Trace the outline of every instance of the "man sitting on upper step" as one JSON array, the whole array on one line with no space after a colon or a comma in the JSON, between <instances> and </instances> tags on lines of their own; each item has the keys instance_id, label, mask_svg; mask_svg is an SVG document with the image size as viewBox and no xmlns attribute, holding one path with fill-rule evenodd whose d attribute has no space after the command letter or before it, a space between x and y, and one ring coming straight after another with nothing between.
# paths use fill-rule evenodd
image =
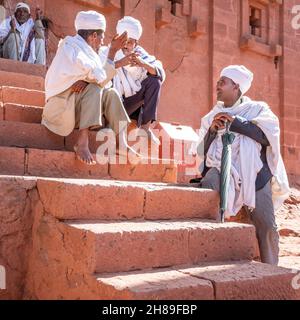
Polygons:
<instances>
[{"instance_id":1,"label":"man sitting on upper step","mask_svg":"<svg viewBox=\"0 0 300 320\"><path fill-rule=\"evenodd\" d=\"M34 22L30 14L30 6L21 2L16 5L14 16L6 19L0 24L0 57L15 60L22 61L34 64L46 65L45 39L44 28L41 19L42 12L38 7L36 10L36 20Z\"/></svg>"},{"instance_id":2,"label":"man sitting on upper step","mask_svg":"<svg viewBox=\"0 0 300 320\"><path fill-rule=\"evenodd\" d=\"M74 150L79 160L89 165L96 164L89 148L89 130L102 128L105 119L117 136L117 146L122 146L121 151L136 158L136 152L128 146L126 139L127 126L131 122L128 116L117 91L113 88L105 89L106 84L113 78L116 73L114 62L115 54L127 42L127 34L117 35L113 38L106 60L103 64L98 54L99 49L103 43L104 35L106 28L106 20L103 15L95 11L82 11L76 15L75 26L77 33L74 37L68 36L59 43L58 50L54 59L47 73L45 81L46 95L47 102L44 108L42 122L48 129L57 134L63 136L69 135L75 127L79 129L79 135Z\"/></svg>"},{"instance_id":3,"label":"man sitting on upper step","mask_svg":"<svg viewBox=\"0 0 300 320\"><path fill-rule=\"evenodd\" d=\"M201 187L220 191L220 171L223 145L222 140L226 121L230 126L230 130L235 136L232 146L232 158L227 210L226 216L235 216L244 205L255 225L262 262L276 265L278 263L279 241L274 211L278 208L289 194L289 186L286 172L280 152L280 137L279 120L265 102L252 100L244 95L251 87L253 75L246 67L233 65L226 68L222 71L216 87L218 104L202 119L201 126L199 144L204 146L204 157Z\"/></svg>"},{"instance_id":4,"label":"man sitting on upper step","mask_svg":"<svg viewBox=\"0 0 300 320\"><path fill-rule=\"evenodd\" d=\"M144 129L153 142L159 145L160 142L151 129L151 124L157 120L157 108L158 108L162 84L165 79L165 72L162 63L153 56L149 55L138 43L142 35L143 29L140 21L132 17L126 16L117 23L117 33L120 34L124 32L128 32L128 40L124 45L117 53L115 58L115 62L117 73L113 80L113 86L116 88L123 100L125 108L131 119L137 120L138 127Z\"/></svg>"}]
</instances>

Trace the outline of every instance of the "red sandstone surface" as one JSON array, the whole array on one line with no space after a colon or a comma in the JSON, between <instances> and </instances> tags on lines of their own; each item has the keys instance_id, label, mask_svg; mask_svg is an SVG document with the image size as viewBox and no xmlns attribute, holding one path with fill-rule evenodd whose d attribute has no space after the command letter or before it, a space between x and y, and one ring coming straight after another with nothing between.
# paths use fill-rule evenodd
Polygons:
<instances>
[{"instance_id":1,"label":"red sandstone surface","mask_svg":"<svg viewBox=\"0 0 300 320\"><path fill-rule=\"evenodd\" d=\"M290 197L285 203L282 208L278 212L276 216L279 231L280 235L280 260L279 265L300 270L300 190L293 187L292 192Z\"/></svg>"}]
</instances>

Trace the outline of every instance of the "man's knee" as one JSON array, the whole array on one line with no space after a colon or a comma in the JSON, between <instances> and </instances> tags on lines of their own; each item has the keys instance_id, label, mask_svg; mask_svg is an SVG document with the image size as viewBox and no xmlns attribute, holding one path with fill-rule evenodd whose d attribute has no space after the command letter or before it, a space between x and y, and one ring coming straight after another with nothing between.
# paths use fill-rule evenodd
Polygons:
<instances>
[{"instance_id":1,"label":"man's knee","mask_svg":"<svg viewBox=\"0 0 300 320\"><path fill-rule=\"evenodd\" d=\"M100 95L102 89L97 85L93 83L89 83L85 89L86 93L90 95L96 95L94 96Z\"/></svg>"},{"instance_id":2,"label":"man's knee","mask_svg":"<svg viewBox=\"0 0 300 320\"><path fill-rule=\"evenodd\" d=\"M161 88L162 84L162 82L160 78L158 77L152 76L148 76L146 80L145 80L148 85L152 88L158 90Z\"/></svg>"},{"instance_id":3,"label":"man's knee","mask_svg":"<svg viewBox=\"0 0 300 320\"><path fill-rule=\"evenodd\" d=\"M217 169L215 168L211 168L204 177L201 182L201 188L210 189L212 189L216 191L219 191L220 187L220 175Z\"/></svg>"}]
</instances>

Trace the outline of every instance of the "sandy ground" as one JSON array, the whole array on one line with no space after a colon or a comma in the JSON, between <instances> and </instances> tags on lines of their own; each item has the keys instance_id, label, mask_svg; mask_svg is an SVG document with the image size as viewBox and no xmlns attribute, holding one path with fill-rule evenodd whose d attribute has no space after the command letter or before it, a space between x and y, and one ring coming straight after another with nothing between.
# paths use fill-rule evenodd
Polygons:
<instances>
[{"instance_id":1,"label":"sandy ground","mask_svg":"<svg viewBox=\"0 0 300 320\"><path fill-rule=\"evenodd\" d=\"M282 266L294 269L300 269L300 189L293 188L290 198L286 201L281 209L277 212L276 216L278 228L280 236L280 254L279 265Z\"/></svg>"}]
</instances>

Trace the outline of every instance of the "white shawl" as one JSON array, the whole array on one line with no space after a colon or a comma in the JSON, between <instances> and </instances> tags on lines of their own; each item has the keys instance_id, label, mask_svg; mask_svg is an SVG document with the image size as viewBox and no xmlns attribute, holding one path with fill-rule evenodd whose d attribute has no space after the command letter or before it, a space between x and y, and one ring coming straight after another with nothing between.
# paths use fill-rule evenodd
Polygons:
<instances>
[{"instance_id":1,"label":"white shawl","mask_svg":"<svg viewBox=\"0 0 300 320\"><path fill-rule=\"evenodd\" d=\"M26 42L29 34L34 26L34 22L32 18L29 18L27 22L21 25L19 24L15 18L14 19L16 23L16 29L19 31L20 35L20 40L19 57L21 61L22 61L24 53ZM0 40L2 37L2 39L6 37L11 29L10 23L11 21L11 17L10 17L6 19L0 24ZM36 59L35 50L35 41L33 40L30 45L30 55L27 62L32 64L35 63Z\"/></svg>"},{"instance_id":2,"label":"white shawl","mask_svg":"<svg viewBox=\"0 0 300 320\"><path fill-rule=\"evenodd\" d=\"M47 73L45 81L46 93L46 100L58 94L63 92L72 86L76 82L79 80L84 80L88 82L95 82L100 84L107 79L107 75L104 69L104 65L99 56L87 43L81 36L77 35L73 37L68 36L63 40L60 41L56 55Z\"/></svg>"},{"instance_id":3,"label":"white shawl","mask_svg":"<svg viewBox=\"0 0 300 320\"><path fill-rule=\"evenodd\" d=\"M242 104L237 104L230 108L225 108L222 104L218 104L202 119L198 145L202 142L212 123L214 116L221 112L226 112L233 116L239 116L257 125L265 134L270 144L267 148L267 161L272 174L272 192L274 208L276 211L288 196L290 191L288 180L285 168L280 152L280 132L278 119L266 103L262 102L253 101L247 97L242 97ZM232 161L229 196L226 216L233 216L237 214L244 204L251 209L255 208L255 183L257 176L263 165L260 157L261 145L249 137L234 132L235 138L232 147ZM222 135L225 130L219 130L216 138L212 143L207 154L206 165L209 167L216 167L220 172L222 149Z\"/></svg>"},{"instance_id":4,"label":"white shawl","mask_svg":"<svg viewBox=\"0 0 300 320\"><path fill-rule=\"evenodd\" d=\"M113 80L113 84L114 88L118 91L121 96L130 97L134 95L141 90L142 84L141 86L142 81L147 78L147 71L145 68L132 66L125 66L117 69L117 74ZM158 74L164 82L166 76L163 67L162 63L153 56L149 55L141 46L136 46L135 52L139 54L142 59L150 64L157 69ZM119 50L116 55L115 60L116 61L120 60L125 57L122 51L123 50Z\"/></svg>"}]
</instances>

